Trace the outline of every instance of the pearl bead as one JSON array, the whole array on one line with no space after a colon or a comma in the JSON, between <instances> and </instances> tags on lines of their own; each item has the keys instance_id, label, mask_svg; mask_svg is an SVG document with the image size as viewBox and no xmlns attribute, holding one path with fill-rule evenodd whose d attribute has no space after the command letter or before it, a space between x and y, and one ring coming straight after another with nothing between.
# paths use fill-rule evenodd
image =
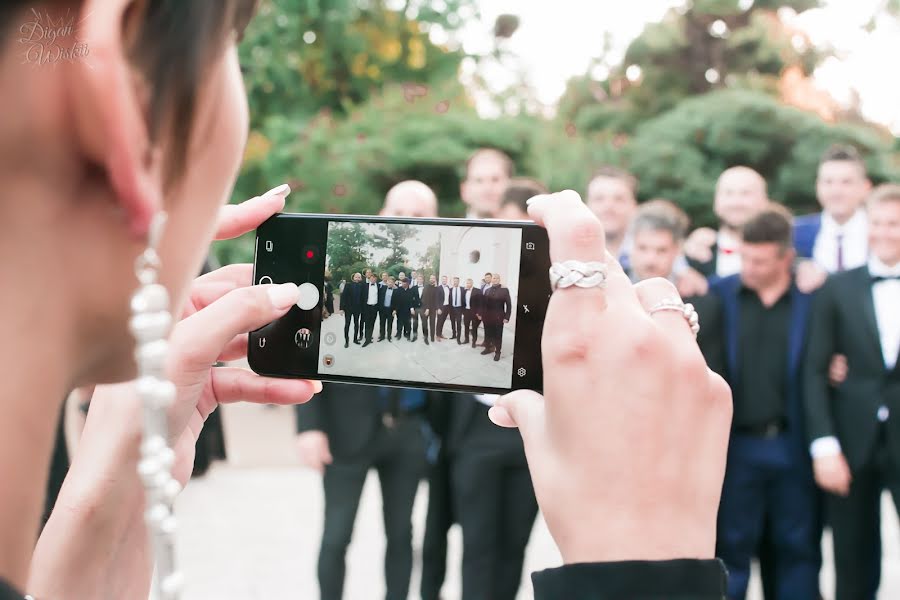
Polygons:
<instances>
[{"instance_id":1,"label":"pearl bead","mask_svg":"<svg viewBox=\"0 0 900 600\"><path fill-rule=\"evenodd\" d=\"M129 326L131 331L139 343L145 343L165 337L168 333L172 323L172 317L168 312L162 311L137 314L130 320Z\"/></svg>"},{"instance_id":2,"label":"pearl bead","mask_svg":"<svg viewBox=\"0 0 900 600\"><path fill-rule=\"evenodd\" d=\"M144 441L141 447L141 450L144 455L151 457L157 454L165 448L166 448L166 441L161 435L153 435Z\"/></svg>"},{"instance_id":3,"label":"pearl bead","mask_svg":"<svg viewBox=\"0 0 900 600\"><path fill-rule=\"evenodd\" d=\"M139 313L163 311L167 309L169 304L169 296L165 287L159 284L152 284L143 286L133 296L131 302L132 312Z\"/></svg>"},{"instance_id":4,"label":"pearl bead","mask_svg":"<svg viewBox=\"0 0 900 600\"><path fill-rule=\"evenodd\" d=\"M165 485L163 491L164 497L170 501L174 501L183 489L180 483L174 479L170 479Z\"/></svg>"},{"instance_id":5,"label":"pearl bead","mask_svg":"<svg viewBox=\"0 0 900 600\"><path fill-rule=\"evenodd\" d=\"M162 373L165 367L165 363L168 353L168 342L164 339L161 339L139 346L136 352L136 356L140 369L145 373Z\"/></svg>"},{"instance_id":6,"label":"pearl bead","mask_svg":"<svg viewBox=\"0 0 900 600\"><path fill-rule=\"evenodd\" d=\"M174 451L171 448L165 447L157 453L157 457L160 462L167 471L171 468L174 463L175 457Z\"/></svg>"},{"instance_id":7,"label":"pearl bead","mask_svg":"<svg viewBox=\"0 0 900 600\"><path fill-rule=\"evenodd\" d=\"M183 583L183 578L180 573L174 573L164 578L161 584L161 590L163 594L170 596L176 594L181 590Z\"/></svg>"},{"instance_id":8,"label":"pearl bead","mask_svg":"<svg viewBox=\"0 0 900 600\"><path fill-rule=\"evenodd\" d=\"M173 403L177 393L176 387L171 381L148 376L138 378L137 385L137 390L144 401L148 403L154 408L160 409L169 407Z\"/></svg>"},{"instance_id":9,"label":"pearl bead","mask_svg":"<svg viewBox=\"0 0 900 600\"><path fill-rule=\"evenodd\" d=\"M158 459L152 457L148 457L141 460L138 464L138 472L144 480L153 479L160 471L162 467Z\"/></svg>"},{"instance_id":10,"label":"pearl bead","mask_svg":"<svg viewBox=\"0 0 900 600\"><path fill-rule=\"evenodd\" d=\"M171 513L167 507L161 504L153 505L145 514L145 517L148 522L158 529L164 521L169 517Z\"/></svg>"},{"instance_id":11,"label":"pearl bead","mask_svg":"<svg viewBox=\"0 0 900 600\"><path fill-rule=\"evenodd\" d=\"M174 534L177 528L177 521L175 517L170 515L160 523L160 531L168 535Z\"/></svg>"}]
</instances>

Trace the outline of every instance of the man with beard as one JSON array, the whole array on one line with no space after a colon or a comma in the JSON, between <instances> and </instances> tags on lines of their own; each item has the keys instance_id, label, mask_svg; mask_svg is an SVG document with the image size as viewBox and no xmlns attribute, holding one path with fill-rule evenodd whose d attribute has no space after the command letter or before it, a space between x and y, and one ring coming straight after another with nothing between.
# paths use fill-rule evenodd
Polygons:
<instances>
[{"instance_id":1,"label":"man with beard","mask_svg":"<svg viewBox=\"0 0 900 600\"><path fill-rule=\"evenodd\" d=\"M428 329L425 328L425 320L423 320L423 333L425 337L426 344L428 344L428 338L430 333L431 342L435 342L436 337L436 322L441 302L441 290L437 285L437 279L435 275L431 275L429 279L429 284L424 288L422 299L424 319L427 319Z\"/></svg>"},{"instance_id":2,"label":"man with beard","mask_svg":"<svg viewBox=\"0 0 900 600\"><path fill-rule=\"evenodd\" d=\"M473 286L473 280L470 278L466 280L466 286L463 297L464 325L465 340L459 339L458 344L468 344L470 339L470 331L472 347L475 348L478 338L478 328L480 321L477 316L481 309L483 295L481 291Z\"/></svg>"},{"instance_id":3,"label":"man with beard","mask_svg":"<svg viewBox=\"0 0 900 600\"><path fill-rule=\"evenodd\" d=\"M423 276L417 274L414 287L410 288L412 293L417 297L414 300L414 312L412 317L413 325L413 336L412 341L415 342L418 337L418 329L420 320L424 340L427 346L429 343L429 332L427 318L427 305L425 299L425 294L426 288Z\"/></svg>"},{"instance_id":4,"label":"man with beard","mask_svg":"<svg viewBox=\"0 0 900 600\"><path fill-rule=\"evenodd\" d=\"M441 285L439 289L440 299L437 311L437 338L439 341L445 339L443 335L444 325L450 313L450 287L448 284L448 278L446 275L441 277Z\"/></svg>"}]
</instances>

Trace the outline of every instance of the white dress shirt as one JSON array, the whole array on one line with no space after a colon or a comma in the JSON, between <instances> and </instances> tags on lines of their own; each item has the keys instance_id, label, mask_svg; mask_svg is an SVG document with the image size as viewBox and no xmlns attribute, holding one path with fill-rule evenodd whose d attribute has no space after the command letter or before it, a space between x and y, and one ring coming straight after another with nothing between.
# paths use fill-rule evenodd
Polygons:
<instances>
[{"instance_id":1,"label":"white dress shirt","mask_svg":"<svg viewBox=\"0 0 900 600\"><path fill-rule=\"evenodd\" d=\"M868 256L868 221L865 213L861 208L852 218L843 225L839 225L829 214L823 212L820 230L815 241L813 252L813 260L830 273L838 272L838 254L839 242L842 249L843 270L848 270L860 267L867 264Z\"/></svg>"},{"instance_id":2,"label":"white dress shirt","mask_svg":"<svg viewBox=\"0 0 900 600\"><path fill-rule=\"evenodd\" d=\"M900 350L900 278L873 283L872 293L881 346L886 369L890 370L895 368ZM874 256L868 262L869 271L872 277L900 277L900 262L890 268Z\"/></svg>"},{"instance_id":3,"label":"white dress shirt","mask_svg":"<svg viewBox=\"0 0 900 600\"><path fill-rule=\"evenodd\" d=\"M872 283L872 291L876 320L885 367L889 370L895 368L900 350L900 280L889 280ZM813 458L838 455L841 451L841 445L835 436L827 436L813 441L810 450ZM900 277L900 262L890 268L874 256L868 260L868 269L871 277ZM886 421L890 414L887 407L883 406L878 409L877 418L882 421Z\"/></svg>"},{"instance_id":4,"label":"white dress shirt","mask_svg":"<svg viewBox=\"0 0 900 600\"><path fill-rule=\"evenodd\" d=\"M449 294L450 289L449 286L441 284L442 289L443 287L444 293L444 297L443 306L448 306L450 302L450 292Z\"/></svg>"},{"instance_id":5,"label":"white dress shirt","mask_svg":"<svg viewBox=\"0 0 900 600\"><path fill-rule=\"evenodd\" d=\"M720 277L727 277L741 272L740 239L728 232L723 230L718 230L717 239L716 275Z\"/></svg>"},{"instance_id":6,"label":"white dress shirt","mask_svg":"<svg viewBox=\"0 0 900 600\"><path fill-rule=\"evenodd\" d=\"M472 289L467 289L465 295L465 307L467 310L471 309L471 303Z\"/></svg>"},{"instance_id":7,"label":"white dress shirt","mask_svg":"<svg viewBox=\"0 0 900 600\"><path fill-rule=\"evenodd\" d=\"M419 285L416 286L420 300L423 296L424 290L424 286L417 286Z\"/></svg>"},{"instance_id":8,"label":"white dress shirt","mask_svg":"<svg viewBox=\"0 0 900 600\"><path fill-rule=\"evenodd\" d=\"M373 306L377 305L378 297L378 285L369 283L368 286L368 290L367 305Z\"/></svg>"}]
</instances>

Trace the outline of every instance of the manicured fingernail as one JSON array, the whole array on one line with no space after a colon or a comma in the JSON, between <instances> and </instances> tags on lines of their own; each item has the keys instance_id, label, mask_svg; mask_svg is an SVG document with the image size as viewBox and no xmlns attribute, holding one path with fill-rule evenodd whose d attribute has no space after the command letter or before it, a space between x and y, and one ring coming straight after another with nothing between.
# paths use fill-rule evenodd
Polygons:
<instances>
[{"instance_id":1,"label":"manicured fingernail","mask_svg":"<svg viewBox=\"0 0 900 600\"><path fill-rule=\"evenodd\" d=\"M533 197L527 200L526 204L528 205L526 206L531 206L546 198L547 196L546 194L542 194Z\"/></svg>"},{"instance_id":2,"label":"manicured fingernail","mask_svg":"<svg viewBox=\"0 0 900 600\"><path fill-rule=\"evenodd\" d=\"M318 393L322 392L323 388L323 385L321 381L312 381L313 385L314 393L318 394Z\"/></svg>"},{"instance_id":3,"label":"manicured fingernail","mask_svg":"<svg viewBox=\"0 0 900 600\"><path fill-rule=\"evenodd\" d=\"M288 184L283 184L269 191L264 194L265 196L276 195L282 195L286 196L290 193L291 189Z\"/></svg>"},{"instance_id":4,"label":"manicured fingernail","mask_svg":"<svg viewBox=\"0 0 900 600\"><path fill-rule=\"evenodd\" d=\"M270 287L267 291L269 295L272 304L276 309L281 310L288 308L299 300L299 289L297 285L293 283L286 283Z\"/></svg>"}]
</instances>

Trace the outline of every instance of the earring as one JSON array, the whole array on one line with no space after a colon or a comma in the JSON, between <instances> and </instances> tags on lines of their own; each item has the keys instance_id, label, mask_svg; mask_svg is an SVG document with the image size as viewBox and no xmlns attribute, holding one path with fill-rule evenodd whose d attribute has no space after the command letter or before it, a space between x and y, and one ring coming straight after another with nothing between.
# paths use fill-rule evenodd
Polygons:
<instances>
[{"instance_id":1,"label":"earring","mask_svg":"<svg viewBox=\"0 0 900 600\"><path fill-rule=\"evenodd\" d=\"M166 213L158 212L151 222L147 249L136 259L135 272L140 286L131 299L131 312L130 329L136 340L135 358L138 368L137 391L142 403L143 424L141 454L138 470L144 485L146 498L145 520L149 529L155 560L154 587L163 600L178 600L183 579L175 566L174 537L176 522L173 512L174 501L181 489L181 485L170 476L175 454L168 444L167 408L174 402L176 391L174 384L167 379L165 371L168 354L167 337L172 325L172 316L169 310L169 295L165 287L158 283L160 260L157 249L166 220Z\"/></svg>"}]
</instances>

